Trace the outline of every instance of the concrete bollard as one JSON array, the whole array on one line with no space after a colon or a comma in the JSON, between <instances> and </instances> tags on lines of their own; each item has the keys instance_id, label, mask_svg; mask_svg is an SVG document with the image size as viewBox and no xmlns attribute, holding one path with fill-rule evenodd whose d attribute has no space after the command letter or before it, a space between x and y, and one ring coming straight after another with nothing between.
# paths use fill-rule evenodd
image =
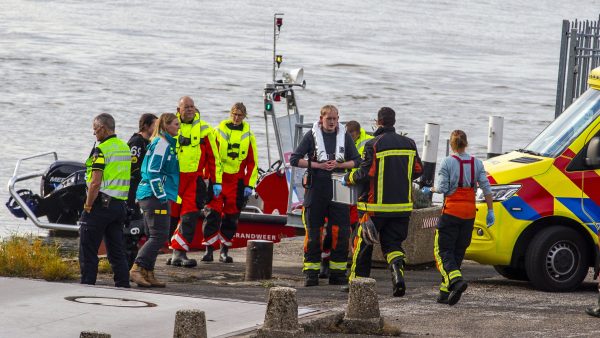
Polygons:
<instances>
[{"instance_id":1,"label":"concrete bollard","mask_svg":"<svg viewBox=\"0 0 600 338\"><path fill-rule=\"evenodd\" d=\"M180 310L176 312L174 332L173 337L176 338L207 338L207 330L205 312L198 310Z\"/></svg>"},{"instance_id":2,"label":"concrete bollard","mask_svg":"<svg viewBox=\"0 0 600 338\"><path fill-rule=\"evenodd\" d=\"M273 242L264 240L251 240L247 242L245 279L246 281L263 280L270 279L272 276L273 248Z\"/></svg>"},{"instance_id":3,"label":"concrete bollard","mask_svg":"<svg viewBox=\"0 0 600 338\"><path fill-rule=\"evenodd\" d=\"M487 158L491 158L502 154L503 128L503 116L490 116L489 119L488 147L487 150Z\"/></svg>"},{"instance_id":4,"label":"concrete bollard","mask_svg":"<svg viewBox=\"0 0 600 338\"><path fill-rule=\"evenodd\" d=\"M110 334L94 331L82 331L80 334L80 338L111 338L111 336Z\"/></svg>"},{"instance_id":5,"label":"concrete bollard","mask_svg":"<svg viewBox=\"0 0 600 338\"><path fill-rule=\"evenodd\" d=\"M346 333L367 334L381 334L383 330L383 319L380 314L378 302L378 298L375 286L375 280L371 278L355 278L350 282L349 291L348 306L341 326Z\"/></svg>"},{"instance_id":6,"label":"concrete bollard","mask_svg":"<svg viewBox=\"0 0 600 338\"><path fill-rule=\"evenodd\" d=\"M436 166L440 131L440 125L433 123L427 123L425 127L423 150L423 173L420 179L420 186L426 186L430 187L433 186Z\"/></svg>"},{"instance_id":7,"label":"concrete bollard","mask_svg":"<svg viewBox=\"0 0 600 338\"><path fill-rule=\"evenodd\" d=\"M269 290L269 297L263 327L258 330L256 337L298 337L302 335L303 331L300 327L298 321L298 307L296 297L296 289L285 287L274 287Z\"/></svg>"}]
</instances>

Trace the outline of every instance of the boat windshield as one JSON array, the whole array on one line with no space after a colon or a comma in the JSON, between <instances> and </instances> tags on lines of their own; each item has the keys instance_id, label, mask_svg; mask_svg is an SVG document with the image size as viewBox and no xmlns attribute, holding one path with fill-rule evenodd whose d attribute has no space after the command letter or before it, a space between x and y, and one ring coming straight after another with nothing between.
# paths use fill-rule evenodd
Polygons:
<instances>
[{"instance_id":1,"label":"boat windshield","mask_svg":"<svg viewBox=\"0 0 600 338\"><path fill-rule=\"evenodd\" d=\"M520 151L540 156L555 158L563 152L600 114L600 90L589 89L573 103L556 119L539 134L525 149L521 149Z\"/></svg>"}]
</instances>

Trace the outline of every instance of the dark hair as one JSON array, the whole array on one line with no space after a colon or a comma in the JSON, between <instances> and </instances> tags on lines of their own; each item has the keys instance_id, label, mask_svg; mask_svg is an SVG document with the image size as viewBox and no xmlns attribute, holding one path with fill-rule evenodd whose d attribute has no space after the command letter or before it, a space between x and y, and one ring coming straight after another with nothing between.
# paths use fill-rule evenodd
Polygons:
<instances>
[{"instance_id":1,"label":"dark hair","mask_svg":"<svg viewBox=\"0 0 600 338\"><path fill-rule=\"evenodd\" d=\"M115 130L115 121L111 114L105 113L104 113L97 115L94 120L103 126L107 128L110 132L114 132Z\"/></svg>"},{"instance_id":2,"label":"dark hair","mask_svg":"<svg viewBox=\"0 0 600 338\"><path fill-rule=\"evenodd\" d=\"M355 132L359 132L361 127L360 123L354 120L350 120L352 121L349 121L345 124L346 130L349 133Z\"/></svg>"},{"instance_id":3,"label":"dark hair","mask_svg":"<svg viewBox=\"0 0 600 338\"><path fill-rule=\"evenodd\" d=\"M386 127L394 126L395 122L395 111L391 108L387 107L383 107L379 109L377 117L378 119L378 123L383 126Z\"/></svg>"},{"instance_id":4,"label":"dark hair","mask_svg":"<svg viewBox=\"0 0 600 338\"><path fill-rule=\"evenodd\" d=\"M139 132L143 131L149 127L154 124L155 120L159 118L155 115L150 113L145 113L143 114L142 114L139 120Z\"/></svg>"},{"instance_id":5,"label":"dark hair","mask_svg":"<svg viewBox=\"0 0 600 338\"><path fill-rule=\"evenodd\" d=\"M468 145L467 136L465 132L461 130L454 130L451 134L450 139L450 144L451 148L455 151L460 149L464 149Z\"/></svg>"}]
</instances>

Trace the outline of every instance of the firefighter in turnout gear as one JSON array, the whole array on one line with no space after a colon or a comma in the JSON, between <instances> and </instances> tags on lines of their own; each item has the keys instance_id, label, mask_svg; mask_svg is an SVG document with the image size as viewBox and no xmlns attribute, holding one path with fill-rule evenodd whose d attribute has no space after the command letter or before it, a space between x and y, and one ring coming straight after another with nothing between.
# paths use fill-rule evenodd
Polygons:
<instances>
[{"instance_id":1,"label":"firefighter in turnout gear","mask_svg":"<svg viewBox=\"0 0 600 338\"><path fill-rule=\"evenodd\" d=\"M190 245L193 240L200 212L205 202L218 197L221 191L222 169L214 133L209 124L200 119L200 114L190 97L185 96L180 99L177 111L177 115L181 123L176 146L180 169L180 178L178 194L178 203L172 203L172 216L180 218L179 223L171 239L171 246L173 250L173 257L166 262L175 266L193 267L197 264L195 260L187 258L186 252L190 250ZM207 189L204 179L210 181Z\"/></svg>"},{"instance_id":2,"label":"firefighter in turnout gear","mask_svg":"<svg viewBox=\"0 0 600 338\"><path fill-rule=\"evenodd\" d=\"M492 195L489 181L482 162L465 152L468 143L466 134L461 130L454 130L450 137L450 145L454 154L446 158L442 161L435 188L423 187L422 191L427 194L436 193L444 193L444 204L441 217L436 229L434 247L434 255L437 267L443 277L437 302L453 305L459 301L463 292L467 289L467 284L463 279L460 269L467 247L470 245L476 212L475 199L477 187L483 190L488 209L486 221L488 227L494 224L495 220Z\"/></svg>"},{"instance_id":3,"label":"firefighter in turnout gear","mask_svg":"<svg viewBox=\"0 0 600 338\"><path fill-rule=\"evenodd\" d=\"M79 259L82 284L95 284L98 270L98 250L103 239L106 247L108 259L114 273L115 287L130 287L129 278L129 267L125 252L123 228L127 215L127 208L126 203L130 186L131 166L131 154L127 143L115 136L115 119L109 114L104 113L95 117L93 124L94 135L99 143L92 151L86 163L86 170L87 192L84 207L79 221L80 227Z\"/></svg>"},{"instance_id":4,"label":"firefighter in turnout gear","mask_svg":"<svg viewBox=\"0 0 600 338\"><path fill-rule=\"evenodd\" d=\"M413 207L411 198L412 186L412 181L422 175L422 166L414 140L395 133L395 112L391 108L383 107L378 111L377 120L378 129L374 132L374 138L367 141L362 155L363 161L358 169L346 175L344 179L345 184L358 186L359 193L358 210L362 213L354 243L353 261L350 274L350 280L359 277L369 277L371 268L372 242L380 241L382 250L391 270L393 289L393 296L400 297L405 294L406 286L404 280L404 266L405 256L401 244L407 238L409 218Z\"/></svg>"},{"instance_id":5,"label":"firefighter in turnout gear","mask_svg":"<svg viewBox=\"0 0 600 338\"><path fill-rule=\"evenodd\" d=\"M331 104L321 108L320 120L314 124L312 130L306 134L290 157L290 165L307 169L304 200L303 204L304 208L302 217L306 232L304 244L304 263L303 270L306 276L305 286L317 286L321 259L321 230L327 217L332 234L332 249L330 263L329 284L338 285L347 284L346 270L350 232L349 215L349 206L332 201L333 191L332 171L343 171L353 168L359 164L360 158L352 139L338 124L339 116L337 108Z\"/></svg>"},{"instance_id":6,"label":"firefighter in turnout gear","mask_svg":"<svg viewBox=\"0 0 600 338\"><path fill-rule=\"evenodd\" d=\"M373 136L369 135L361 126L359 122L352 120L345 124L346 131L352 138L359 155L363 154L364 147L367 141L373 138ZM328 227L323 227L323 249L321 257L321 264L319 278L328 278L329 274L329 264L331 247L332 237L332 233ZM356 206L352 205L350 208L350 224L353 233L358 222L358 215ZM357 167L351 170L356 171Z\"/></svg>"},{"instance_id":7,"label":"firefighter in turnout gear","mask_svg":"<svg viewBox=\"0 0 600 338\"><path fill-rule=\"evenodd\" d=\"M220 195L208 203L205 209L205 217L203 225L204 240L202 244L206 247L206 252L202 259L204 261L213 261L213 254L215 243L220 242L220 253L219 262L232 263L232 259L228 254L228 250L231 245L237 229L237 225L240 213L256 184L258 176L258 156L254 134L250 130L249 124L243 120L247 117L246 108L243 103L239 102L233 105L230 112L230 118L222 121L214 130L215 137L223 171L222 180L222 191Z\"/></svg>"}]
</instances>

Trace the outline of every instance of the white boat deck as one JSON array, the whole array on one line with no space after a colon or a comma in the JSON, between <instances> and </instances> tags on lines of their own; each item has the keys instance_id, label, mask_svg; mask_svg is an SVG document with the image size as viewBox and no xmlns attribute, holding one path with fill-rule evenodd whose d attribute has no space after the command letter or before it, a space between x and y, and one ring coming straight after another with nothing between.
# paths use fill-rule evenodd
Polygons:
<instances>
[{"instance_id":1,"label":"white boat deck","mask_svg":"<svg viewBox=\"0 0 600 338\"><path fill-rule=\"evenodd\" d=\"M244 332L263 324L266 307L266 303L251 302L228 299L217 299L190 297L139 291L139 289L126 289L48 282L35 280L0 277L0 337L78 337L82 331L97 331L110 334L114 337L173 337L175 313L183 309L196 309L206 312L208 337L222 337ZM300 307L297 312L302 316L315 310Z\"/></svg>"}]
</instances>

